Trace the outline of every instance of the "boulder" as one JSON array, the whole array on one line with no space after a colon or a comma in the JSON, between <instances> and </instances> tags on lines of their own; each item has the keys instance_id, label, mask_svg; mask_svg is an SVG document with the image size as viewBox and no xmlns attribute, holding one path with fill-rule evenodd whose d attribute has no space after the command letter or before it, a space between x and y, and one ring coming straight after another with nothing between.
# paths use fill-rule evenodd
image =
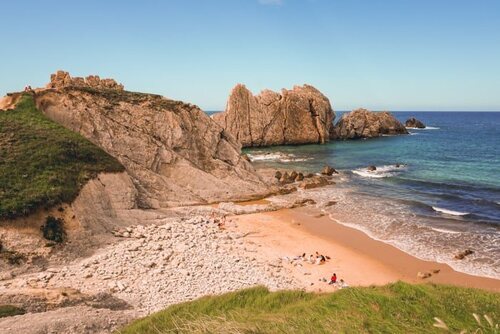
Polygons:
<instances>
[{"instance_id":1,"label":"boulder","mask_svg":"<svg viewBox=\"0 0 500 334\"><path fill-rule=\"evenodd\" d=\"M413 117L406 120L405 125L408 128L424 128L426 127L424 123L423 123L417 119Z\"/></svg>"},{"instance_id":2,"label":"boulder","mask_svg":"<svg viewBox=\"0 0 500 334\"><path fill-rule=\"evenodd\" d=\"M367 167L368 172L369 171L373 171L377 170L376 166L372 165L371 165Z\"/></svg>"},{"instance_id":3,"label":"boulder","mask_svg":"<svg viewBox=\"0 0 500 334\"><path fill-rule=\"evenodd\" d=\"M297 191L297 187L281 187L276 193L276 195L286 195Z\"/></svg>"},{"instance_id":4,"label":"boulder","mask_svg":"<svg viewBox=\"0 0 500 334\"><path fill-rule=\"evenodd\" d=\"M225 112L212 115L212 118L245 147L270 146L274 145L320 143L328 142L333 127L334 113L327 97L314 87L308 85L296 86L291 90L283 89L280 94L266 89L255 97L243 84L238 84L232 90L228 100Z\"/></svg>"},{"instance_id":5,"label":"boulder","mask_svg":"<svg viewBox=\"0 0 500 334\"><path fill-rule=\"evenodd\" d=\"M300 207L308 205L315 205L316 203L317 202L312 199L298 199L293 203L292 208Z\"/></svg>"},{"instance_id":6,"label":"boulder","mask_svg":"<svg viewBox=\"0 0 500 334\"><path fill-rule=\"evenodd\" d=\"M327 165L327 166L324 167L321 173L323 175L332 176L335 172L335 174L339 174L338 173L333 167Z\"/></svg>"},{"instance_id":7,"label":"boulder","mask_svg":"<svg viewBox=\"0 0 500 334\"><path fill-rule=\"evenodd\" d=\"M51 89L42 90L34 96L37 107L51 119L74 131L79 133L120 161L131 178L138 193L138 208L158 208L185 205L210 203L220 201L235 201L266 196L270 191L253 167L241 154L241 145L198 107L191 104L172 100L158 95L128 92L115 85L113 80L103 80L96 76L90 76L85 79L86 87L74 85L70 75L64 72L59 72L51 76Z\"/></svg>"},{"instance_id":8,"label":"boulder","mask_svg":"<svg viewBox=\"0 0 500 334\"><path fill-rule=\"evenodd\" d=\"M276 179L279 180L282 178L282 173L280 171L276 171L275 176Z\"/></svg>"},{"instance_id":9,"label":"boulder","mask_svg":"<svg viewBox=\"0 0 500 334\"><path fill-rule=\"evenodd\" d=\"M455 259L461 260L465 258L465 257L470 255L474 253L474 251L470 249L467 249L461 252L456 255L455 254Z\"/></svg>"},{"instance_id":10,"label":"boulder","mask_svg":"<svg viewBox=\"0 0 500 334\"><path fill-rule=\"evenodd\" d=\"M279 180L280 183L284 184L289 182L290 178L289 173L285 171L281 176L281 178Z\"/></svg>"},{"instance_id":11,"label":"boulder","mask_svg":"<svg viewBox=\"0 0 500 334\"><path fill-rule=\"evenodd\" d=\"M304 180L304 176L303 173L299 172L296 177L295 180L297 182L303 181Z\"/></svg>"},{"instance_id":12,"label":"boulder","mask_svg":"<svg viewBox=\"0 0 500 334\"><path fill-rule=\"evenodd\" d=\"M335 126L331 134L331 139L341 139L339 140L352 139L369 138L378 137L384 135L393 135L408 134L408 132L404 125L396 119L393 115L388 112L372 112L365 109L359 109L343 115L339 121Z\"/></svg>"},{"instance_id":13,"label":"boulder","mask_svg":"<svg viewBox=\"0 0 500 334\"><path fill-rule=\"evenodd\" d=\"M328 179L322 176L314 176L316 177L309 178L304 180L299 186L300 188L307 189L312 189L328 185L334 184L335 183L328 180Z\"/></svg>"}]
</instances>

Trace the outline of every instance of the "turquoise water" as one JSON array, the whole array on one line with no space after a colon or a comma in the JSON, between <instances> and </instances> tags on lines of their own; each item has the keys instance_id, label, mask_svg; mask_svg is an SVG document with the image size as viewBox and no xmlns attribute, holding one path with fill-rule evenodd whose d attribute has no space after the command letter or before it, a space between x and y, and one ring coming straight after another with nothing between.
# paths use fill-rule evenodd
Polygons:
<instances>
[{"instance_id":1,"label":"turquoise water","mask_svg":"<svg viewBox=\"0 0 500 334\"><path fill-rule=\"evenodd\" d=\"M325 164L335 166L348 180L347 185L334 187L325 196L335 196L349 188L349 198L356 199L357 203L346 204L345 210L356 210L356 205L374 203L367 210L373 211L373 216L361 223L353 219L350 223L379 239L388 241L409 252L431 260L440 252L455 252L462 248L473 248L477 253L465 262L453 263L460 270L485 276L500 277L500 238L500 113L466 112L394 112L395 116L402 121L414 115L429 127L422 130L409 130L411 135L384 137L375 139L352 141L338 141L323 145L283 146L245 150L257 165L292 168L305 171L320 171ZM444 248L436 243L454 242L456 247ZM371 174L365 168L370 165L377 165L377 171ZM426 237L419 240L414 235L417 230ZM437 251L431 253L426 247Z\"/></svg>"}]
</instances>

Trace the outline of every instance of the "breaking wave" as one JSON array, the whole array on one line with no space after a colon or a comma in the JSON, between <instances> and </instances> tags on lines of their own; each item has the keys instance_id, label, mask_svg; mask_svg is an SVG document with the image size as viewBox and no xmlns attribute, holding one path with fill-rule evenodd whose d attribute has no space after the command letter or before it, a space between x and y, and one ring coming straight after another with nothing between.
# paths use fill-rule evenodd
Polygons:
<instances>
[{"instance_id":1,"label":"breaking wave","mask_svg":"<svg viewBox=\"0 0 500 334\"><path fill-rule=\"evenodd\" d=\"M394 176L406 170L406 165L400 164L402 165L386 165L378 167L374 170L370 170L367 168L362 168L354 170L353 169L353 173L360 176L370 178L384 178Z\"/></svg>"},{"instance_id":2,"label":"breaking wave","mask_svg":"<svg viewBox=\"0 0 500 334\"><path fill-rule=\"evenodd\" d=\"M462 212L450 210L433 206L432 205L432 209L435 211L450 215L457 216L464 216L470 214L469 212Z\"/></svg>"},{"instance_id":3,"label":"breaking wave","mask_svg":"<svg viewBox=\"0 0 500 334\"><path fill-rule=\"evenodd\" d=\"M310 160L313 158L309 157L308 158L302 157L297 157L295 154L278 152L267 152L265 153L259 153L247 154L251 161L269 161L292 162L298 162Z\"/></svg>"}]
</instances>

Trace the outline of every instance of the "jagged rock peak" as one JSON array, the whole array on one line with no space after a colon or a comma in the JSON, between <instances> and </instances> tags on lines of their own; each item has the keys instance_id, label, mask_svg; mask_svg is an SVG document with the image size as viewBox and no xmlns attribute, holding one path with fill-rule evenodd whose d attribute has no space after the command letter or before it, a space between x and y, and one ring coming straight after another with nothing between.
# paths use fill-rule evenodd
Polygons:
<instances>
[{"instance_id":1,"label":"jagged rock peak","mask_svg":"<svg viewBox=\"0 0 500 334\"><path fill-rule=\"evenodd\" d=\"M237 84L231 91L227 104L225 112L212 115L213 119L238 140L244 147L280 145L288 144L324 143L329 141L329 135L332 129L335 116L329 101L319 90L310 85L294 86L292 90L283 89L278 93L268 89L264 90L258 95L254 96L250 90L243 84Z\"/></svg>"},{"instance_id":2,"label":"jagged rock peak","mask_svg":"<svg viewBox=\"0 0 500 334\"><path fill-rule=\"evenodd\" d=\"M120 91L124 90L124 86L118 83L113 79L106 78L102 79L96 75L90 75L84 78L82 77L73 77L67 72L59 70L55 73L51 74L50 81L46 87L49 88L60 89L66 87L72 86L77 87L86 87L98 89L111 89Z\"/></svg>"},{"instance_id":3,"label":"jagged rock peak","mask_svg":"<svg viewBox=\"0 0 500 334\"><path fill-rule=\"evenodd\" d=\"M332 131L332 139L348 139L369 138L378 137L384 135L389 135L408 134L408 132L403 124L396 119L390 112L373 112L366 109L358 109L343 115Z\"/></svg>"}]
</instances>

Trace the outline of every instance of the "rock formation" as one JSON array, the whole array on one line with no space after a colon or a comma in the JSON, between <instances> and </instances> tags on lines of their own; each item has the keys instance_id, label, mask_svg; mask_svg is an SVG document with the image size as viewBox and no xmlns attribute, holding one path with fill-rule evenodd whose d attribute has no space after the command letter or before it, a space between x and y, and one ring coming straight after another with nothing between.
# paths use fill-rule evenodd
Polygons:
<instances>
[{"instance_id":1,"label":"rock formation","mask_svg":"<svg viewBox=\"0 0 500 334\"><path fill-rule=\"evenodd\" d=\"M391 135L408 134L408 132L403 124L396 119L393 115L388 112L372 112L365 109L359 109L343 115L332 131L331 138L334 139L354 139L378 137L382 135Z\"/></svg>"},{"instance_id":2,"label":"rock formation","mask_svg":"<svg viewBox=\"0 0 500 334\"><path fill-rule=\"evenodd\" d=\"M337 174L338 174L338 171L332 167L327 165L327 166L324 167L321 172L322 175L332 176L334 173Z\"/></svg>"},{"instance_id":3,"label":"rock formation","mask_svg":"<svg viewBox=\"0 0 500 334\"><path fill-rule=\"evenodd\" d=\"M321 92L309 85L296 86L291 90L282 89L281 94L269 90L265 90L255 97L243 84L238 84L233 88L226 106L226 111L212 116L215 121L231 134L245 147L252 147L291 144L324 143L329 141L329 135L333 126L334 114L329 101Z\"/></svg>"},{"instance_id":4,"label":"rock formation","mask_svg":"<svg viewBox=\"0 0 500 334\"><path fill-rule=\"evenodd\" d=\"M124 87L122 84L118 84L114 79L100 79L100 77L96 75L90 75L85 78L81 77L71 77L69 73L64 71L57 71L56 73L51 75L50 82L45 86L48 88L53 88L58 89L71 86L78 87L85 87L97 89L111 89L121 91L123 91Z\"/></svg>"},{"instance_id":5,"label":"rock formation","mask_svg":"<svg viewBox=\"0 0 500 334\"><path fill-rule=\"evenodd\" d=\"M101 80L96 76L91 76L82 81L64 72L60 71L51 77L50 88L37 93L35 99L38 108L55 121L81 134L119 160L131 177L136 188L139 208L157 208L180 205L198 204L219 201L249 199L266 194L268 189L249 162L240 155L240 145L199 108L193 105L168 99L158 95L135 93L124 91L122 86L110 79Z\"/></svg>"},{"instance_id":6,"label":"rock formation","mask_svg":"<svg viewBox=\"0 0 500 334\"><path fill-rule=\"evenodd\" d=\"M410 118L405 122L405 126L408 128L424 128L426 127L424 123L423 123L417 119L413 117L411 118Z\"/></svg>"},{"instance_id":7,"label":"rock formation","mask_svg":"<svg viewBox=\"0 0 500 334\"><path fill-rule=\"evenodd\" d=\"M7 95L2 98L0 98L0 111L3 110L7 110L14 109L16 105L22 97L22 93L8 93Z\"/></svg>"}]
</instances>

